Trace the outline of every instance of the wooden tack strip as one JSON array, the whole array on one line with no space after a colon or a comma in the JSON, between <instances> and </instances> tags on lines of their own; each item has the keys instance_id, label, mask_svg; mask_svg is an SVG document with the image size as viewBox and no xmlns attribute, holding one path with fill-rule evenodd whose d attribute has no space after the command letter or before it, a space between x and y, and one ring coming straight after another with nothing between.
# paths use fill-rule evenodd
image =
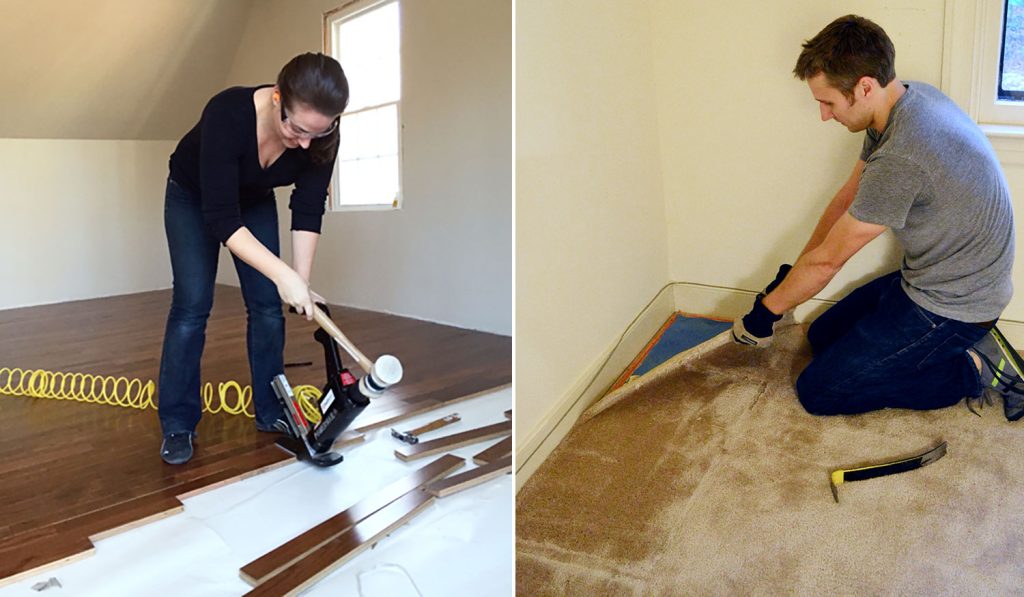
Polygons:
<instances>
[{"instance_id":1,"label":"wooden tack strip","mask_svg":"<svg viewBox=\"0 0 1024 597\"><path fill-rule=\"evenodd\" d=\"M492 463L481 466L466 472L460 473L434 483L429 486L427 490L436 497L444 497L483 483L489 480L511 472L512 466L512 457L508 456Z\"/></svg>"},{"instance_id":2,"label":"wooden tack strip","mask_svg":"<svg viewBox=\"0 0 1024 597\"><path fill-rule=\"evenodd\" d=\"M458 469L464 465L464 459L451 455L445 455L411 474L396 481L266 554L242 567L239 574L245 581L255 586L264 582L324 544L351 529L358 523L412 491L416 491Z\"/></svg>"},{"instance_id":3,"label":"wooden tack strip","mask_svg":"<svg viewBox=\"0 0 1024 597\"><path fill-rule=\"evenodd\" d=\"M385 537L431 504L435 498L423 490L413 490L360 522L347 531L329 541L244 595L251 597L269 596L274 597L294 595L315 583Z\"/></svg>"},{"instance_id":4,"label":"wooden tack strip","mask_svg":"<svg viewBox=\"0 0 1024 597\"><path fill-rule=\"evenodd\" d=\"M504 412L505 417L510 420L512 419L512 409L509 409Z\"/></svg>"},{"instance_id":5,"label":"wooden tack strip","mask_svg":"<svg viewBox=\"0 0 1024 597\"><path fill-rule=\"evenodd\" d=\"M512 455L512 437L510 436L477 454L473 458L473 462L478 465L483 465Z\"/></svg>"},{"instance_id":6,"label":"wooden tack strip","mask_svg":"<svg viewBox=\"0 0 1024 597\"><path fill-rule=\"evenodd\" d=\"M512 433L512 424L510 420L446 436L414 445L403 450L395 450L395 456L404 461L409 461L433 455L442 452L456 449L465 446Z\"/></svg>"}]
</instances>

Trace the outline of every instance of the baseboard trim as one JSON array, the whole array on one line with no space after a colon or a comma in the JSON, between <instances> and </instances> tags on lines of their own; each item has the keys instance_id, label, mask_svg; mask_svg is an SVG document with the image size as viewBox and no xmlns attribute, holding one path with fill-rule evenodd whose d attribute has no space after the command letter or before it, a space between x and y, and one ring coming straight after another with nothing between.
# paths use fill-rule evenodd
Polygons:
<instances>
[{"instance_id":1,"label":"baseboard trim","mask_svg":"<svg viewBox=\"0 0 1024 597\"><path fill-rule=\"evenodd\" d=\"M742 316L748 312L757 293L751 291L683 282L674 282L676 309L689 313L727 319L734 319ZM796 323L804 323L812 321L825 310L837 301L812 298L795 309L793 314ZM999 329L1020 353L1024 348L1024 322L1012 319L1000 319L998 323Z\"/></svg>"},{"instance_id":2,"label":"baseboard trim","mask_svg":"<svg viewBox=\"0 0 1024 597\"><path fill-rule=\"evenodd\" d=\"M658 298L623 337L617 346L613 343L593 361L523 442L517 441L516 460L516 488L517 492L564 438L586 410L606 396L606 391L669 317L676 311L727 319L734 319L748 312L757 292L684 282L672 282L670 291ZM796 308L792 314L796 323L810 322L836 302L814 298ZM998 325L1005 336L1019 351L1024 348L1024 321L1001 319Z\"/></svg>"},{"instance_id":3,"label":"baseboard trim","mask_svg":"<svg viewBox=\"0 0 1024 597\"><path fill-rule=\"evenodd\" d=\"M570 387L556 402L536 427L522 440L517 437L515 481L517 492L563 439L586 409L603 395L667 319L675 312L673 293L667 290L660 294L630 328L622 334L621 340L612 343L595 358Z\"/></svg>"}]
</instances>

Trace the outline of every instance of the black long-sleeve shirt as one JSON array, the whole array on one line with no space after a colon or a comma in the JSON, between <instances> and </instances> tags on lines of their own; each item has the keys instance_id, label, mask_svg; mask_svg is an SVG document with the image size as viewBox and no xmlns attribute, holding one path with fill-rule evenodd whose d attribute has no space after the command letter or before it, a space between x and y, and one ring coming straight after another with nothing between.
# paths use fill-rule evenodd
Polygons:
<instances>
[{"instance_id":1,"label":"black long-sleeve shirt","mask_svg":"<svg viewBox=\"0 0 1024 597\"><path fill-rule=\"evenodd\" d=\"M313 164L306 150L300 148L288 149L266 169L262 168L259 159L253 93L261 87L232 87L212 97L204 109L200 121L183 137L170 157L170 176L177 183L200 197L205 223L210 233L222 243L243 226L239 208L243 203L267 199L274 187L296 184L289 204L292 214L291 229L320 232L327 189L334 164Z\"/></svg>"}]
</instances>

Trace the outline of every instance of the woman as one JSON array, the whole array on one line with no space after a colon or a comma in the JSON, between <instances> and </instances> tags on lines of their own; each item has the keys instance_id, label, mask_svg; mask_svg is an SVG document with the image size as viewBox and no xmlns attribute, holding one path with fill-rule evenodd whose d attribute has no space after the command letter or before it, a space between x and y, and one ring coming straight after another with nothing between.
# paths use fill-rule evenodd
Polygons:
<instances>
[{"instance_id":1,"label":"woman","mask_svg":"<svg viewBox=\"0 0 1024 597\"><path fill-rule=\"evenodd\" d=\"M314 298L308 283L320 230L326 193L338 147L338 122L348 102L348 82L339 63L326 55L309 53L295 57L281 71L275 85L230 88L214 96L204 109L199 123L182 138L170 159L170 174L166 187L165 223L173 275L173 298L167 322L159 378L159 415L164 438L160 456L169 464L185 463L192 457L195 429L201 417L200 362L205 339L205 327L212 306L220 243L232 253L248 315L247 340L257 430L282 432L283 414L271 390L271 379L283 371L284 325L281 300L311 320ZM291 267L280 259L277 212L273 188L295 184L290 200L293 259Z\"/></svg>"}]
</instances>

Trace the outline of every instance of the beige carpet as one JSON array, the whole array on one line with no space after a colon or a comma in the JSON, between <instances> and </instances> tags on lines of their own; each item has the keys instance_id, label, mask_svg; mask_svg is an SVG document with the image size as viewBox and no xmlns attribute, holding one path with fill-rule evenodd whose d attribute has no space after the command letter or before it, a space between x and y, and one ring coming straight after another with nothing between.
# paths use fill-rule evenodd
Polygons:
<instances>
[{"instance_id":1,"label":"beige carpet","mask_svg":"<svg viewBox=\"0 0 1024 597\"><path fill-rule=\"evenodd\" d=\"M525 596L562 595L731 595L743 594L938 595L1024 595L1024 423L1007 423L1000 404L982 409L980 419L961 406L930 412L890 410L858 416L819 418L802 411L793 389L793 381L811 357L801 325L779 330L775 346L763 351L729 344L712 350L573 429L517 496L517 594ZM830 471L919 453L946 439L949 453L934 464L913 472L841 485L839 505L834 502L827 482Z\"/></svg>"}]
</instances>

